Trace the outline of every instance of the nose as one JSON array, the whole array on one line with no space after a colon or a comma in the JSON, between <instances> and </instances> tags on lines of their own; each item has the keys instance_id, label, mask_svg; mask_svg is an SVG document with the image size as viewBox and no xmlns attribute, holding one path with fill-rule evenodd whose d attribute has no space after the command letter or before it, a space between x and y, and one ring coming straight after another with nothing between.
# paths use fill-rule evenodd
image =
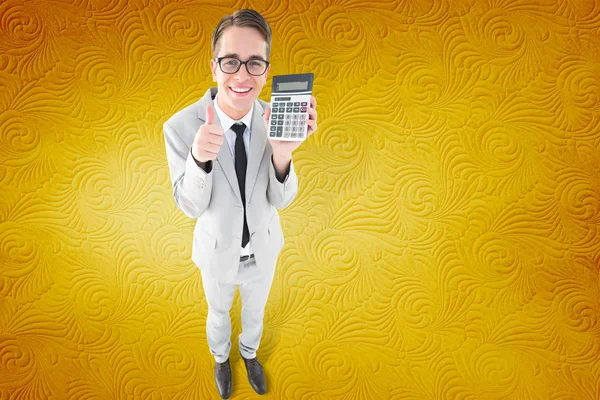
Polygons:
<instances>
[{"instance_id":1,"label":"nose","mask_svg":"<svg viewBox=\"0 0 600 400\"><path fill-rule=\"evenodd\" d=\"M238 71L234 74L234 78L235 78L240 81L243 81L247 79L252 76L248 73L248 72L246 68L246 64L242 64L244 65L241 65Z\"/></svg>"}]
</instances>

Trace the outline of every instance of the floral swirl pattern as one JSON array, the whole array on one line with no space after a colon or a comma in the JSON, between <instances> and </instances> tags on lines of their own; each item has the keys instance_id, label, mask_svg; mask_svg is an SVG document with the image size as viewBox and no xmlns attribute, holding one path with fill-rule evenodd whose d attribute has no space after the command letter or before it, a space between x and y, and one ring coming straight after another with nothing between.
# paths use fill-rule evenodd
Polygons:
<instances>
[{"instance_id":1,"label":"floral swirl pattern","mask_svg":"<svg viewBox=\"0 0 600 400\"><path fill-rule=\"evenodd\" d=\"M0 399L207 399L216 397L205 333L206 306L199 272L191 261L193 222L174 206L161 125L178 110L198 100L209 86L210 35L220 18L238 8L253 7L266 16L273 30L272 75L314 72L320 129L293 153L300 189L296 201L280 212L285 238L267 307L259 357L267 372L268 398L302 400L329 399L600 399L600 1L440 0L221 2L126 0L55 1L3 0L0 4ZM241 332L239 295L233 309L233 399L255 398L237 354L237 335ZM260 98L270 97L270 77Z\"/></svg>"}]
</instances>

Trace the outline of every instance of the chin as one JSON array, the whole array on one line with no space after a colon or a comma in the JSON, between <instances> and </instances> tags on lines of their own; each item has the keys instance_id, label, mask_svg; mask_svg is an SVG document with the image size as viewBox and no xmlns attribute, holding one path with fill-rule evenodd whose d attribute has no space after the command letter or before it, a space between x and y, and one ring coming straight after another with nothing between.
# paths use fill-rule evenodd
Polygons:
<instances>
[{"instance_id":1,"label":"chin","mask_svg":"<svg viewBox=\"0 0 600 400\"><path fill-rule=\"evenodd\" d=\"M229 103L232 108L237 110L240 111L244 111L251 107L251 106L254 102L257 99L253 98L242 99L230 99Z\"/></svg>"}]
</instances>

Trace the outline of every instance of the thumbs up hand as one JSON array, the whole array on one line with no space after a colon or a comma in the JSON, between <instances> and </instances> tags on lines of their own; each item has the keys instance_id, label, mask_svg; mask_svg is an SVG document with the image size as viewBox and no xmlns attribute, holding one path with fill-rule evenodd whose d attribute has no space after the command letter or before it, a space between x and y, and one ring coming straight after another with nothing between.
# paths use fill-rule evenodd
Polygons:
<instances>
[{"instance_id":1,"label":"thumbs up hand","mask_svg":"<svg viewBox=\"0 0 600 400\"><path fill-rule=\"evenodd\" d=\"M215 112L213 106L209 104L206 108L206 119L204 124L199 129L194 139L192 146L192 155L198 162L203 163L213 160L216 158L224 141L223 132L224 134L223 128L218 125L214 125L214 114Z\"/></svg>"}]
</instances>

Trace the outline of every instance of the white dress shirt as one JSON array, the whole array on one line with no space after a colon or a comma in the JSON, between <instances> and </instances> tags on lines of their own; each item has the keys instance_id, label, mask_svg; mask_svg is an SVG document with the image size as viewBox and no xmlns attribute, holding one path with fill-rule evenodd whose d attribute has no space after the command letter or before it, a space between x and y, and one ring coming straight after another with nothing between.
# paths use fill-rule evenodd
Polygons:
<instances>
[{"instance_id":1,"label":"white dress shirt","mask_svg":"<svg viewBox=\"0 0 600 400\"><path fill-rule=\"evenodd\" d=\"M235 149L236 133L230 128L237 122L242 122L247 126L243 134L243 138L247 159L249 161L249 148L251 128L252 119L254 104L246 115L239 120L235 120L231 118L219 107L217 99L218 99L218 93L213 101L215 110L223 128L225 139L231 152L232 157L235 165ZM241 256L254 254L252 252L251 242L250 239L246 247L241 249Z\"/></svg>"}]
</instances>

